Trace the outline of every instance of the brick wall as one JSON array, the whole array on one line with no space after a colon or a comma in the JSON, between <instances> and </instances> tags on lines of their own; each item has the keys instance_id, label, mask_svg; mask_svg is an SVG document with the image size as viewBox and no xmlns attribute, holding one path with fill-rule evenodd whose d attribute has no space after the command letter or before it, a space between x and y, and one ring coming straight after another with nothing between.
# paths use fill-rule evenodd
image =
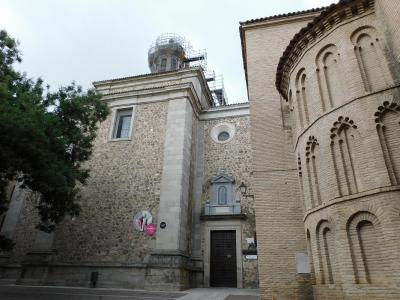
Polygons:
<instances>
[{"instance_id":1,"label":"brick wall","mask_svg":"<svg viewBox=\"0 0 400 300\"><path fill-rule=\"evenodd\" d=\"M287 109L285 101L282 100L275 87L275 74L279 58L293 35L311 19L312 15L306 15L299 17L278 19L241 26L245 33L246 55L248 86L251 116L251 135L253 159L254 183L259 260L260 293L262 299L310 299L310 285L306 277L297 275L295 257L297 253L306 252L304 233L302 219L302 207L301 198L298 186L297 165L293 151L292 131L288 122L282 118Z\"/></svg>"},{"instance_id":2,"label":"brick wall","mask_svg":"<svg viewBox=\"0 0 400 300\"><path fill-rule=\"evenodd\" d=\"M400 78L400 74L396 66L400 61L400 25L398 21L400 17L400 7L396 1L384 0L376 0L375 11L381 25L381 32L385 35L387 42L386 53L390 60L390 64L392 71L396 78Z\"/></svg>"},{"instance_id":3,"label":"brick wall","mask_svg":"<svg viewBox=\"0 0 400 300\"><path fill-rule=\"evenodd\" d=\"M400 261L398 238L394 238L400 228L399 211L399 179L400 123L399 91L397 74L400 66L393 58L391 37L379 18L382 14L376 12L373 7L364 10L360 1L352 1L358 12L343 18L335 19L337 23L326 29L299 54L292 56L293 66L287 71L290 79L288 85L289 104L296 127L295 148L302 172L300 179L306 213L305 226L310 235L313 268L315 272L314 299L396 299L400 297L398 268ZM386 8L387 2L381 2L377 9ZM344 12L349 12L350 7L344 7ZM305 79L299 84L299 78Z\"/></svg>"}]
</instances>

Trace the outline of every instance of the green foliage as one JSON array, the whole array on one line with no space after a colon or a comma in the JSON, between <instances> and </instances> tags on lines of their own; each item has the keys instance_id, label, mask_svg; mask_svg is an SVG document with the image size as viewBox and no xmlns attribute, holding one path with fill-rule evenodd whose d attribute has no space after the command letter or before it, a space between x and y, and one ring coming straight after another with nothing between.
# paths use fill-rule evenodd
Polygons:
<instances>
[{"instance_id":1,"label":"green foliage","mask_svg":"<svg viewBox=\"0 0 400 300\"><path fill-rule=\"evenodd\" d=\"M50 92L41 79L35 81L14 70L13 64L21 61L17 47L17 43L4 31L0 31L0 215L6 211L8 204L6 189L7 183L13 180L24 182L22 186L36 192L40 195L37 206L41 222L38 226L41 230L49 232L61 221L66 214L74 216L79 214L79 193L78 184L85 184L89 176L89 170L83 167L83 163L90 157L99 122L104 121L109 112L108 107L93 90L84 91L73 83L54 92ZM5 237L0 237L0 250L6 246L10 247L10 241L4 242Z\"/></svg>"}]
</instances>

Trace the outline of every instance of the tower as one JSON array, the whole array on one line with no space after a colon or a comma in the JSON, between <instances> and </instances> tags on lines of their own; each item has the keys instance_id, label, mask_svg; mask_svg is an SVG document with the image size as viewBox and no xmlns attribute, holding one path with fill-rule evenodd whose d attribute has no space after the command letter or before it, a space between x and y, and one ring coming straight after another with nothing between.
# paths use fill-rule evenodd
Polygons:
<instances>
[{"instance_id":1,"label":"tower","mask_svg":"<svg viewBox=\"0 0 400 300\"><path fill-rule=\"evenodd\" d=\"M156 40L151 46L148 52L148 64L150 69L152 73L154 73L177 70L184 66L184 61L187 55L187 42L181 37L175 34L164 34L159 36Z\"/></svg>"},{"instance_id":2,"label":"tower","mask_svg":"<svg viewBox=\"0 0 400 300\"><path fill-rule=\"evenodd\" d=\"M166 33L159 36L151 46L148 52L148 63L151 73L155 73L172 71L176 71L184 68L195 67L201 67L211 92L215 107L216 106L225 105L227 102L227 98L224 87L222 75L216 76L215 71L207 71L207 54L205 50L197 50L196 52L188 41L179 35L172 33Z\"/></svg>"}]
</instances>

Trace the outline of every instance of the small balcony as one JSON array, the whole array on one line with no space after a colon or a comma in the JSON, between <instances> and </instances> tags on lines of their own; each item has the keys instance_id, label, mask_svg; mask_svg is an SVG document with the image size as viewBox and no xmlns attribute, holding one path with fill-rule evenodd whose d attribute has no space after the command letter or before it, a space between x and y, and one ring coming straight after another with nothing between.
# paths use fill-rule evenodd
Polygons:
<instances>
[{"instance_id":1,"label":"small balcony","mask_svg":"<svg viewBox=\"0 0 400 300\"><path fill-rule=\"evenodd\" d=\"M200 219L204 221L220 220L233 219L246 219L246 215L241 212L241 204L239 200L237 200L230 203L223 205L211 204L209 201L205 204L203 213L200 218Z\"/></svg>"},{"instance_id":2,"label":"small balcony","mask_svg":"<svg viewBox=\"0 0 400 300\"><path fill-rule=\"evenodd\" d=\"M212 204L208 201L205 205L204 211L204 215L208 216L215 215L237 215L241 214L241 205L239 200L237 200L230 203L229 203L225 205L220 205Z\"/></svg>"}]
</instances>

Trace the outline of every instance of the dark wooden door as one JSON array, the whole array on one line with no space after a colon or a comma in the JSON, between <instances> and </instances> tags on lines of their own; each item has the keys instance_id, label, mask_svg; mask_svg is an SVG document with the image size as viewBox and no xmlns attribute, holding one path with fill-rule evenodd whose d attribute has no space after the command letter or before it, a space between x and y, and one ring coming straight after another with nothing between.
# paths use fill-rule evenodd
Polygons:
<instances>
[{"instance_id":1,"label":"dark wooden door","mask_svg":"<svg viewBox=\"0 0 400 300\"><path fill-rule=\"evenodd\" d=\"M236 249L236 231L211 231L211 240L210 263L210 286L215 287L237 287L237 272Z\"/></svg>"}]
</instances>

